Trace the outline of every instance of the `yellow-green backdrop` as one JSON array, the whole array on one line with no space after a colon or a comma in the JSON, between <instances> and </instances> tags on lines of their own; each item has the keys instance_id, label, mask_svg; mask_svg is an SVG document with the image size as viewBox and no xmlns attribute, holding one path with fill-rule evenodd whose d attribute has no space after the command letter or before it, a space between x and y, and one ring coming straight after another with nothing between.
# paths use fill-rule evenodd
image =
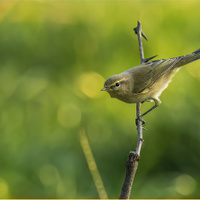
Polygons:
<instances>
[{"instance_id":1,"label":"yellow-green backdrop","mask_svg":"<svg viewBox=\"0 0 200 200\"><path fill-rule=\"evenodd\" d=\"M81 133L85 132L106 191L109 198L118 198L123 181L126 161L130 150L134 150L137 142L137 136L135 124L135 104L126 104L115 99L111 99L109 95L100 91L106 78L112 75L123 71L140 63L137 38L132 29L137 25L137 20L141 20L143 29L148 39L144 44L145 58L158 54L158 59L169 58L190 53L200 48L200 1L194 1L31 1L0 1L0 198L99 198L96 185L91 174L92 166L89 169L81 143ZM144 131L144 143L141 154L141 158L133 187L131 198L200 198L200 78L200 60L182 68L161 96L162 104L145 117L147 131ZM144 102L142 108L143 112L153 104Z\"/></svg>"}]
</instances>

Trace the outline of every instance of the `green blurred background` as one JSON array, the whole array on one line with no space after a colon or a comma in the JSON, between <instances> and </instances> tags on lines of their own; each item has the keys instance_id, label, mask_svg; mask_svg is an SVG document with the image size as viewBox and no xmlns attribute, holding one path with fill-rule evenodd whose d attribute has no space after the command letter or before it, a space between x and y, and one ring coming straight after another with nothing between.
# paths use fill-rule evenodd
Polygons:
<instances>
[{"instance_id":1,"label":"green blurred background","mask_svg":"<svg viewBox=\"0 0 200 200\"><path fill-rule=\"evenodd\" d=\"M100 92L104 82L109 76L119 73L140 63L137 38L132 29L137 26L137 19L142 22L143 29L149 41L144 41L145 58L158 54L158 59L173 57L190 53L200 48L200 2L196 1L76 1L38 1L34 2L12 1L8 2L0 1L0 8L0 179L0 198L99 198L98 193L84 155L80 140L80 133L83 129L86 134L102 179L109 198L118 198L120 193L125 171L125 165L129 151L135 149L137 141L137 134L134 122L135 118L135 104L126 104L115 99L111 99L108 94ZM133 185L132 198L200 198L200 93L199 89L200 81L200 60L182 68L161 96L162 105L145 117L147 131L144 131L144 142L142 150L141 159L135 181ZM143 111L151 107L153 103L146 103L141 106Z\"/></svg>"}]
</instances>

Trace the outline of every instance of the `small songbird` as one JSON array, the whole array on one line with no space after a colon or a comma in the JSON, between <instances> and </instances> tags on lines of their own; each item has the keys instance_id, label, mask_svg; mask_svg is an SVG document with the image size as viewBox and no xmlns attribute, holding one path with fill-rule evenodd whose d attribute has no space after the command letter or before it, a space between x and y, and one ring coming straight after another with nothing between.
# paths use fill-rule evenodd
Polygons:
<instances>
[{"instance_id":1,"label":"small songbird","mask_svg":"<svg viewBox=\"0 0 200 200\"><path fill-rule=\"evenodd\" d=\"M107 91L111 97L116 98L124 102L129 103L135 103L149 101L154 101L155 105L140 116L140 119L145 115L158 106L159 106L161 102L159 98L164 89L166 89L171 80L175 74L179 71L180 67L196 60L200 59L200 48L198 50L192 53L185 56L181 56L169 59L165 59L157 60L149 62L142 63L141 65L131 68L119 74L110 77L105 81L104 88L100 91Z\"/></svg>"}]
</instances>

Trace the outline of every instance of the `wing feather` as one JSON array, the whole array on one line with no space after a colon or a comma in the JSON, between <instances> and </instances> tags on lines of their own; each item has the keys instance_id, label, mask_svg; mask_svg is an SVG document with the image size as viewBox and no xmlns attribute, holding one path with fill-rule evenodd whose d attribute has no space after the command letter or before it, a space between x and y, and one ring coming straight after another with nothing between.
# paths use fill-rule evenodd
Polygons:
<instances>
[{"instance_id":1,"label":"wing feather","mask_svg":"<svg viewBox=\"0 0 200 200\"><path fill-rule=\"evenodd\" d=\"M132 68L126 71L128 71L132 74L134 81L133 93L140 93L142 92L153 85L158 79L174 67L182 58L182 56L180 57L175 57L177 58L158 60L142 64L136 67Z\"/></svg>"}]
</instances>

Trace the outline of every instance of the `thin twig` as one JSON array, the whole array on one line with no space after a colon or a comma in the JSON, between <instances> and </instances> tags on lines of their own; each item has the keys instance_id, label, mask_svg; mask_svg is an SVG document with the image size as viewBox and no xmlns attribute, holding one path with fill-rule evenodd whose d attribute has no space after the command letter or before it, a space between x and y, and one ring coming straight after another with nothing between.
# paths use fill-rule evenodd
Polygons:
<instances>
[{"instance_id":1,"label":"thin twig","mask_svg":"<svg viewBox=\"0 0 200 200\"><path fill-rule=\"evenodd\" d=\"M134 30L138 37L139 45L140 56L141 60L141 64L145 62L144 55L144 53L142 41L142 35L147 41L147 39L142 30L141 26L141 22L139 21L138 20L138 24L137 26ZM143 131L142 122L143 121L139 120L137 122L138 139L137 147L136 148L136 152L139 157L140 157L140 153L143 141L144 141L143 138ZM137 103L136 107L137 119L141 116L141 102Z\"/></svg>"},{"instance_id":2,"label":"thin twig","mask_svg":"<svg viewBox=\"0 0 200 200\"><path fill-rule=\"evenodd\" d=\"M144 54L142 40L142 35L147 41L147 39L142 30L141 26L141 22L139 21L138 20L138 24L136 28L134 28L135 34L137 34L139 43L139 48L141 61L141 65L144 61Z\"/></svg>"},{"instance_id":3,"label":"thin twig","mask_svg":"<svg viewBox=\"0 0 200 200\"><path fill-rule=\"evenodd\" d=\"M126 172L123 185L119 199L129 199L130 197L132 186L136 172L137 172L138 164L140 158L140 154L143 142L143 133L142 120L138 120L137 120L138 141L137 145L136 150L135 152L131 151L129 154L129 156L128 160L126 164ZM143 32L141 26L141 24L138 20L138 24L136 28L134 28L134 30L138 37L140 54L141 62L141 64L145 62L146 61L144 58L144 54L142 42L142 35L147 41L147 39ZM138 119L141 115L141 102L140 102L136 104L137 118Z\"/></svg>"},{"instance_id":4,"label":"thin twig","mask_svg":"<svg viewBox=\"0 0 200 200\"><path fill-rule=\"evenodd\" d=\"M144 140L143 139L143 130L142 123L139 119L137 123L138 140L138 141L136 149L136 153L140 158L140 154L142 146ZM141 114L141 102L140 102L136 104L137 116L138 118Z\"/></svg>"}]
</instances>

